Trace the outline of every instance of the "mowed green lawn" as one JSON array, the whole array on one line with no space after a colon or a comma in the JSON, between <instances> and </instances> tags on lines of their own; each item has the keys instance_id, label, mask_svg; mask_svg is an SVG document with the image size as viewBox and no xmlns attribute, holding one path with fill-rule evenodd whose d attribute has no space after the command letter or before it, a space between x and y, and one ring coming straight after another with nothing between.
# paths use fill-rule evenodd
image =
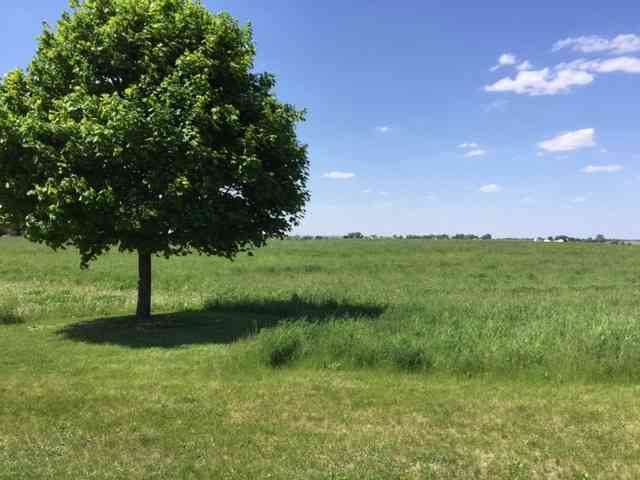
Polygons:
<instances>
[{"instance_id":1,"label":"mowed green lawn","mask_svg":"<svg viewBox=\"0 0 640 480\"><path fill-rule=\"evenodd\" d=\"M113 252L82 273L75 252L53 252L20 239L0 238L0 479L41 478L204 478L417 478L640 478L640 247L632 246L404 240L382 241L282 241L234 262L197 256L154 261L154 323L139 325L129 315L136 307L136 258Z\"/></svg>"}]
</instances>

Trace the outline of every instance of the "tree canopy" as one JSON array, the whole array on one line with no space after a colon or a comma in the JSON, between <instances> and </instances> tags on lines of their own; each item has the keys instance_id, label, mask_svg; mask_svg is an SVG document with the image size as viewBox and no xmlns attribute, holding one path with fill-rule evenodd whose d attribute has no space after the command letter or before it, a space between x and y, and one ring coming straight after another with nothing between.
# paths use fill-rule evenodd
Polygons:
<instances>
[{"instance_id":1,"label":"tree canopy","mask_svg":"<svg viewBox=\"0 0 640 480\"><path fill-rule=\"evenodd\" d=\"M242 251L263 245L269 237L281 237L300 221L308 194L306 187L308 168L306 149L297 139L295 127L304 115L291 105L279 102L274 93L275 79L268 73L253 73L255 50L250 26L244 27L227 14L213 14L196 0L73 0L55 28L45 25L35 56L26 70L14 70L0 80L0 220L22 226L25 237L53 248L78 247L83 267L111 248L167 256L194 252L231 258Z\"/></svg>"}]
</instances>

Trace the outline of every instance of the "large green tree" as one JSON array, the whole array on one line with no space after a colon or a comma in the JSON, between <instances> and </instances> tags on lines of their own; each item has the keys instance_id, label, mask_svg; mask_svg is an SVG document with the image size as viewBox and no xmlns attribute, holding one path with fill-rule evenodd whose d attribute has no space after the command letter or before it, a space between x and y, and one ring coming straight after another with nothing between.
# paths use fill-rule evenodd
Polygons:
<instances>
[{"instance_id":1,"label":"large green tree","mask_svg":"<svg viewBox=\"0 0 640 480\"><path fill-rule=\"evenodd\" d=\"M145 318L151 315L151 256L172 256L194 252L231 258L241 252L264 245L268 238L283 236L300 221L307 198L308 161L305 147L298 142L295 129L304 113L275 99L273 75L253 73L255 50L250 27L242 27L228 14L213 14L196 0L72 0L69 9L54 28L45 25L36 54L27 69L10 72L0 84L0 220L23 226L25 237L56 249L71 246L79 248L82 268L114 246L121 251L137 252L139 260L138 317Z\"/></svg>"}]
</instances>

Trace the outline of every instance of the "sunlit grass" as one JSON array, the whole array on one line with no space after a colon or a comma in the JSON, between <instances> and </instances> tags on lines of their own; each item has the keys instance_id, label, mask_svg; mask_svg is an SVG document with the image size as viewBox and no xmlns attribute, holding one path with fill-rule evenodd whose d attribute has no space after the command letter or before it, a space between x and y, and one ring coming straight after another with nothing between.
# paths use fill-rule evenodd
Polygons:
<instances>
[{"instance_id":1,"label":"sunlit grass","mask_svg":"<svg viewBox=\"0 0 640 480\"><path fill-rule=\"evenodd\" d=\"M141 326L132 319L136 298L135 257L113 253L99 260L89 272L81 272L75 252L54 253L19 239L1 239L0 244L0 479L31 478L393 478L640 478L640 372L640 250L636 247L589 245L537 245L514 242L356 241L276 242L254 256L233 262L196 256L154 262L154 321Z\"/></svg>"}]
</instances>

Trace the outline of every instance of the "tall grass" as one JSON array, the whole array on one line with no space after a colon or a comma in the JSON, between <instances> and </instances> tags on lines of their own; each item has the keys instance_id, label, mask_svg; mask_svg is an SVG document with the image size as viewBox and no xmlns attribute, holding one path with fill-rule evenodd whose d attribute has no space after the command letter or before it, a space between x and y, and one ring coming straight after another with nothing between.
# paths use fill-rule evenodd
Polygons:
<instances>
[{"instance_id":1,"label":"tall grass","mask_svg":"<svg viewBox=\"0 0 640 480\"><path fill-rule=\"evenodd\" d=\"M290 479L353 478L640 478L639 326L640 247L589 245L537 245L514 242L363 241L274 242L251 259L232 262L195 256L154 261L154 320L140 325L130 314L136 309L136 257L109 253L84 273L74 252L54 252L18 239L0 239L0 479L62 478L67 479L285 478Z\"/></svg>"},{"instance_id":2,"label":"tall grass","mask_svg":"<svg viewBox=\"0 0 640 480\"><path fill-rule=\"evenodd\" d=\"M399 329L396 322L387 320L379 323L355 319L338 319L316 324L303 321L282 324L275 328L261 331L255 339L245 345L244 355L254 355L257 350L264 364L275 366L291 365L297 362L317 367L352 368L387 366L409 371L430 371L437 370L468 375L483 373L509 375L525 373L541 377L558 379L567 378L597 379L606 380L615 377L639 380L638 368L640 364L640 323L637 319L604 317L589 318L579 317L560 319L551 315L529 316L520 320L509 319L503 311L488 318L483 316L483 312L476 312L474 316L454 317L444 314L431 322L414 319ZM291 354L282 355L283 349Z\"/></svg>"},{"instance_id":3,"label":"tall grass","mask_svg":"<svg viewBox=\"0 0 640 480\"><path fill-rule=\"evenodd\" d=\"M154 311L181 314L183 328L190 329L185 312L202 312L188 337L195 338L210 314L218 330L233 330L233 334L210 337L210 341L249 338L232 348L229 354L274 367L297 365L338 369L382 367L424 373L441 371L462 374L533 375L543 378L640 379L640 254L638 247L576 244L544 245L521 242L401 241L326 241L316 242L276 241L252 258L243 257L234 262L196 256L167 260L154 260ZM20 318L32 323L71 323L133 312L136 297L135 257L111 253L98 261L89 272L80 272L74 252L56 254L18 239L0 240L0 305L4 324Z\"/></svg>"}]
</instances>

